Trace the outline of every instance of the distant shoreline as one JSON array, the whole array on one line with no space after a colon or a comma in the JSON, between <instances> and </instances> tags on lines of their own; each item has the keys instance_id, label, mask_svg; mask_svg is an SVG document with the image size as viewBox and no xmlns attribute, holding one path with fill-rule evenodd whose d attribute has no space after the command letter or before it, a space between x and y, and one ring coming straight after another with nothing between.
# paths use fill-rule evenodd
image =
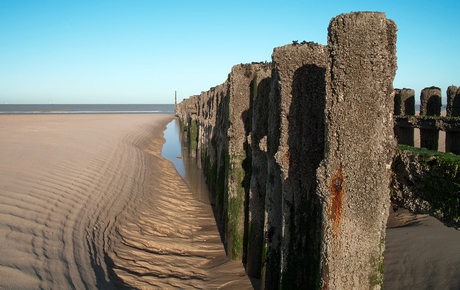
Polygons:
<instances>
[{"instance_id":1,"label":"distant shoreline","mask_svg":"<svg viewBox=\"0 0 460 290\"><path fill-rule=\"evenodd\" d=\"M4 115L19 114L163 114L174 115L174 104L6 104L2 104L0 107L0 114Z\"/></svg>"}]
</instances>

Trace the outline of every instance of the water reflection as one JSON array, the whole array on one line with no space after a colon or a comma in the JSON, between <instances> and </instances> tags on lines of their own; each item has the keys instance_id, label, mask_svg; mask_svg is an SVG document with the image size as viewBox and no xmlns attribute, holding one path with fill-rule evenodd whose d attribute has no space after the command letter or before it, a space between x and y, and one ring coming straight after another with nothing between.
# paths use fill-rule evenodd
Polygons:
<instances>
[{"instance_id":1,"label":"water reflection","mask_svg":"<svg viewBox=\"0 0 460 290\"><path fill-rule=\"evenodd\" d=\"M173 162L177 171L191 188L197 200L209 204L210 200L209 193L207 189L205 179L202 171L197 168L196 159L194 158L190 158L187 146L183 142L183 135L180 129L180 124L177 118L167 125L167 128L164 132L164 137L166 141L163 146L161 156ZM181 157L183 158L176 158Z\"/></svg>"}]
</instances>

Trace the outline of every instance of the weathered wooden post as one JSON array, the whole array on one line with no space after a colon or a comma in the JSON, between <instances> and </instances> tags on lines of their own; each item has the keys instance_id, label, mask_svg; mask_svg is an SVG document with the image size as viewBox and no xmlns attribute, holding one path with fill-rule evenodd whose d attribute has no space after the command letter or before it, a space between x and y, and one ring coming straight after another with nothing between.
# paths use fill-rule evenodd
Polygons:
<instances>
[{"instance_id":1,"label":"weathered wooden post","mask_svg":"<svg viewBox=\"0 0 460 290\"><path fill-rule=\"evenodd\" d=\"M420 100L421 101L420 114L422 116L441 116L441 89L437 87L430 87L428 88L424 88L421 93ZM439 132L438 130L426 129L420 129L420 135L421 147L426 148L430 150L438 150Z\"/></svg>"},{"instance_id":2,"label":"weathered wooden post","mask_svg":"<svg viewBox=\"0 0 460 290\"><path fill-rule=\"evenodd\" d=\"M267 186L267 213L266 230L268 237L266 241L267 253L263 283L266 289L273 289L280 285L284 289L314 289L318 281L320 258L321 230L320 201L316 193L316 171L324 155L324 114L326 90L326 70L328 55L327 46L312 43L303 43L274 48L272 57L274 81L271 92L272 98L271 104L278 107L270 111L270 128L274 134L269 136L270 149L269 162L279 173L271 172Z\"/></svg>"},{"instance_id":3,"label":"weathered wooden post","mask_svg":"<svg viewBox=\"0 0 460 290\"><path fill-rule=\"evenodd\" d=\"M253 98L252 127L251 137L250 135L252 158L252 164L249 199L249 215L247 257L247 272L249 276L260 278L262 264L263 260L262 256L263 252L264 236L265 204L267 173L267 146L268 116L269 95L271 80L271 64L264 64L257 72L250 86L251 94L251 98Z\"/></svg>"},{"instance_id":4,"label":"weathered wooden post","mask_svg":"<svg viewBox=\"0 0 460 290\"><path fill-rule=\"evenodd\" d=\"M190 97L187 103L187 109L186 107L187 115L187 127L189 128L187 132L188 134L187 138L189 143L189 153L190 157L196 158L197 154L198 131L197 115L198 109L199 100L199 96L195 95Z\"/></svg>"},{"instance_id":5,"label":"weathered wooden post","mask_svg":"<svg viewBox=\"0 0 460 290\"><path fill-rule=\"evenodd\" d=\"M404 89L395 89L395 93L394 104L395 105L394 112L395 116L415 116L415 91L411 89L402 88ZM397 138L399 144L403 144L411 146L414 146L414 127L407 127L395 126L394 131Z\"/></svg>"},{"instance_id":6,"label":"weathered wooden post","mask_svg":"<svg viewBox=\"0 0 460 290\"><path fill-rule=\"evenodd\" d=\"M447 90L447 117L460 117L460 89L455 86L449 86ZM460 132L456 131L446 131L445 150L447 152L451 152L455 154L460 154Z\"/></svg>"},{"instance_id":7,"label":"weathered wooden post","mask_svg":"<svg viewBox=\"0 0 460 290\"><path fill-rule=\"evenodd\" d=\"M321 289L380 289L383 281L383 261L385 230L390 205L389 188L392 161L396 146L393 130L394 90L392 85L397 66L396 59L396 23L387 19L384 13L358 12L336 16L331 20L328 31L328 47L330 52L326 104L325 157L317 171L318 192L323 202L322 212L323 224L321 259Z\"/></svg>"},{"instance_id":8,"label":"weathered wooden post","mask_svg":"<svg viewBox=\"0 0 460 290\"><path fill-rule=\"evenodd\" d=\"M228 109L227 131L228 137L228 169L226 181L227 188L226 205L225 209L226 215L226 230L227 252L228 256L234 260L245 262L245 258L248 235L248 205L250 186L252 162L251 159L251 145L249 144L250 134L252 130L252 113L253 93L250 89L257 75L257 71L265 69L265 64L254 64L242 64L233 66L232 71L229 76Z\"/></svg>"},{"instance_id":9,"label":"weathered wooden post","mask_svg":"<svg viewBox=\"0 0 460 290\"><path fill-rule=\"evenodd\" d=\"M453 86L449 86L446 93L447 93L447 101L446 116L449 117L459 117L460 115L460 86L458 89L456 86L452 85Z\"/></svg>"}]
</instances>

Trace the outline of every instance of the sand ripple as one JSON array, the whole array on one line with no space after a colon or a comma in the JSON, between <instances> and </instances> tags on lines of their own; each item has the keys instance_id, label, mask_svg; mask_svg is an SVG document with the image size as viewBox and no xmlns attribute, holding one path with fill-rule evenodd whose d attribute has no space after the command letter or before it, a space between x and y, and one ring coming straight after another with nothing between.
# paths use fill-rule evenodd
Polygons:
<instances>
[{"instance_id":1,"label":"sand ripple","mask_svg":"<svg viewBox=\"0 0 460 290\"><path fill-rule=\"evenodd\" d=\"M241 264L226 260L210 207L195 200L189 188L175 170L172 163L160 157L161 146L164 140L160 136L166 125L174 117L164 115L39 115L35 116L0 116L0 132L2 136L0 143L0 288L29 289L77 289L146 288L252 288Z\"/></svg>"},{"instance_id":2,"label":"sand ripple","mask_svg":"<svg viewBox=\"0 0 460 290\"><path fill-rule=\"evenodd\" d=\"M241 264L227 260L210 206L200 202L195 199L189 187L177 173L172 163L160 157L158 139L149 139L138 146L148 155L148 182L144 183L147 187L143 195L138 195L141 200L132 204L132 208L126 208L117 218L117 223L110 229L108 234L109 240L106 259L112 278L118 288L149 288L212 289L222 287L252 289L252 285L247 277Z\"/></svg>"}]
</instances>

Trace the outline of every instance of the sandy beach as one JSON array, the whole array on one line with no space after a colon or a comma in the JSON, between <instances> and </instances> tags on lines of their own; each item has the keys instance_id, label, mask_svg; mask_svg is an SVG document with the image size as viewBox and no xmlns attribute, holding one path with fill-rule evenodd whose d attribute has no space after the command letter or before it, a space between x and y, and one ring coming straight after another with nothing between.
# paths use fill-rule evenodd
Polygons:
<instances>
[{"instance_id":1,"label":"sandy beach","mask_svg":"<svg viewBox=\"0 0 460 290\"><path fill-rule=\"evenodd\" d=\"M160 156L164 141L162 132L174 117L170 115L8 115L0 116L0 132L2 136L0 143L0 289L84 289L143 288L166 289L175 287L185 289L253 289L251 282L245 274L243 264L227 260L210 206L197 200L171 162ZM391 213L387 229L383 288L390 289L460 289L460 231L447 227L432 217L401 212Z\"/></svg>"},{"instance_id":2,"label":"sandy beach","mask_svg":"<svg viewBox=\"0 0 460 290\"><path fill-rule=\"evenodd\" d=\"M172 163L160 156L165 125L173 119L172 115L113 114L91 115L0 115L0 258L0 289L73 289L150 288L224 288L253 289L241 264L228 261L209 205L197 201L184 181L177 173Z\"/></svg>"},{"instance_id":3,"label":"sandy beach","mask_svg":"<svg viewBox=\"0 0 460 290\"><path fill-rule=\"evenodd\" d=\"M445 289L456 290L460 289L460 231L447 227L436 219L428 215L415 215L406 210L400 210L396 213L391 210L387 226L386 234L384 264L384 276L383 289Z\"/></svg>"}]
</instances>

